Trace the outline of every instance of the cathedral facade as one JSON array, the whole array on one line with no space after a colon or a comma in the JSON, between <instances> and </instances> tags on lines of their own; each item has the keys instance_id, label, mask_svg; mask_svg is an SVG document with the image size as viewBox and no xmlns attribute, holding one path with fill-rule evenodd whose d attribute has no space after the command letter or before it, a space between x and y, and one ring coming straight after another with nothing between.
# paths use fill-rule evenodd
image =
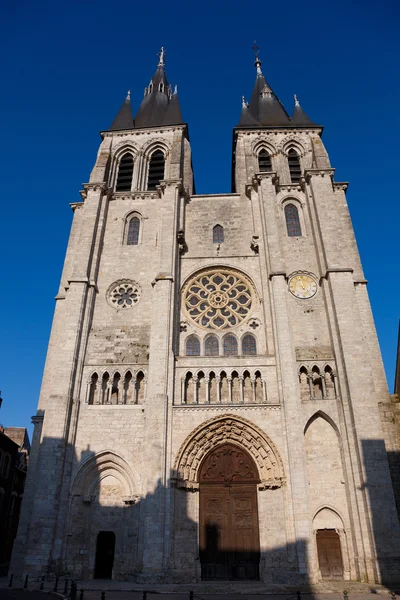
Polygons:
<instances>
[{"instance_id":1,"label":"cathedral facade","mask_svg":"<svg viewBox=\"0 0 400 600\"><path fill-rule=\"evenodd\" d=\"M347 183L337 182L321 137L322 127L312 122L297 101L291 118L267 82L256 57L256 80L250 103L243 102L239 124L233 130L232 194L195 194L188 128L182 118L177 93L168 85L162 50L158 66L134 119L129 95L102 140L89 182L83 186L81 202L72 203L73 222L56 306L35 426L30 466L11 571L40 576L52 572L76 578L104 577L142 581L258 580L274 583L296 583L335 579L377 582L398 578L400 530L378 405L388 401L388 391L364 277L346 201Z\"/></svg>"}]
</instances>

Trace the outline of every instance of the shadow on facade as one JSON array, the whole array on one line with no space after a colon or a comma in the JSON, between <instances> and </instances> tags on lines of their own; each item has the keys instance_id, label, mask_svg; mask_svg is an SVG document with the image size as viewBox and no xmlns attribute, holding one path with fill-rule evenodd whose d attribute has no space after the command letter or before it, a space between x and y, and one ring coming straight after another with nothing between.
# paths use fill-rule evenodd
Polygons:
<instances>
[{"instance_id":1,"label":"shadow on facade","mask_svg":"<svg viewBox=\"0 0 400 600\"><path fill-rule=\"evenodd\" d=\"M307 550L305 542L272 546L268 551L260 549L259 542L250 531L254 517L241 502L240 490L236 490L236 535L232 546L232 538L226 539L227 529L233 526L229 519L233 516L226 513L226 505L219 506L213 497L207 514L199 517L201 491L189 491L175 487L176 475L173 471L166 487L159 480L154 490L143 497L139 496L140 485L130 465L121 457L110 451L94 453L89 446L79 456L59 439L44 437L36 469L29 474L33 478L40 476L40 485L35 492L24 499L23 512L10 570L14 575L22 577L27 573L34 579L56 575L77 579L111 579L153 583L162 582L190 583L202 580L215 581L260 581L288 584L305 584L309 581L308 572L299 573L299 564L304 562ZM64 463L64 470L57 475L48 467L50 456L52 465ZM68 455L73 457L73 466L69 474Z\"/></svg>"},{"instance_id":2,"label":"shadow on facade","mask_svg":"<svg viewBox=\"0 0 400 600\"><path fill-rule=\"evenodd\" d=\"M382 583L391 583L395 581L400 581L399 575L400 555L399 523L400 483L400 452L386 452L384 440L378 439L374 440L362 440L362 451L366 474L365 488L367 492L372 518L371 544L375 553ZM388 507L389 511L382 512L382 506ZM388 477L388 464L391 478ZM397 505L397 513L395 509Z\"/></svg>"}]
</instances>

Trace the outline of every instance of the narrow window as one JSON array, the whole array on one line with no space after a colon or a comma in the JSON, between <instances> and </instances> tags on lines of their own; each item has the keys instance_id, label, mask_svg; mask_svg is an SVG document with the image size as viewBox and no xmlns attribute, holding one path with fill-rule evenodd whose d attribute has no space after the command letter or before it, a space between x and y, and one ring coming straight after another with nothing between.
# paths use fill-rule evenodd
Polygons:
<instances>
[{"instance_id":1,"label":"narrow window","mask_svg":"<svg viewBox=\"0 0 400 600\"><path fill-rule=\"evenodd\" d=\"M269 153L264 149L262 149L259 153L258 157L259 171L262 172L271 172L272 170L271 159Z\"/></svg>"},{"instance_id":2,"label":"narrow window","mask_svg":"<svg viewBox=\"0 0 400 600\"><path fill-rule=\"evenodd\" d=\"M138 245L139 241L140 225L140 219L137 217L133 217L129 222L128 228L127 241L127 245Z\"/></svg>"},{"instance_id":3,"label":"narrow window","mask_svg":"<svg viewBox=\"0 0 400 600\"><path fill-rule=\"evenodd\" d=\"M300 222L299 215L297 207L293 204L287 204L284 209L287 229L287 233L289 237L298 237L302 235Z\"/></svg>"},{"instance_id":4,"label":"narrow window","mask_svg":"<svg viewBox=\"0 0 400 600\"><path fill-rule=\"evenodd\" d=\"M222 226L218 224L214 226L213 231L213 242L214 244L223 243L224 241L224 230Z\"/></svg>"},{"instance_id":5,"label":"narrow window","mask_svg":"<svg viewBox=\"0 0 400 600\"><path fill-rule=\"evenodd\" d=\"M163 152L158 150L153 153L151 157L149 166L148 183L148 190L155 190L156 188L164 177L165 160Z\"/></svg>"},{"instance_id":6,"label":"narrow window","mask_svg":"<svg viewBox=\"0 0 400 600\"><path fill-rule=\"evenodd\" d=\"M243 337L242 342L242 354L245 355L256 355L256 341L254 336L250 334L247 334Z\"/></svg>"},{"instance_id":7,"label":"narrow window","mask_svg":"<svg viewBox=\"0 0 400 600\"><path fill-rule=\"evenodd\" d=\"M227 335L224 339L223 345L224 355L225 356L233 356L238 355L238 346L236 338L232 335Z\"/></svg>"},{"instance_id":8,"label":"narrow window","mask_svg":"<svg viewBox=\"0 0 400 600\"><path fill-rule=\"evenodd\" d=\"M186 343L186 355L189 356L199 356L200 354L200 343L199 339L195 336L191 335L187 338Z\"/></svg>"},{"instance_id":9,"label":"narrow window","mask_svg":"<svg viewBox=\"0 0 400 600\"><path fill-rule=\"evenodd\" d=\"M213 335L210 336L205 339L205 356L218 356L219 354L219 342L217 337Z\"/></svg>"},{"instance_id":10,"label":"narrow window","mask_svg":"<svg viewBox=\"0 0 400 600\"><path fill-rule=\"evenodd\" d=\"M122 157L120 161L117 180L116 187L116 192L123 191L131 191L134 162L133 164L133 156L129 153L125 153Z\"/></svg>"},{"instance_id":11,"label":"narrow window","mask_svg":"<svg viewBox=\"0 0 400 600\"><path fill-rule=\"evenodd\" d=\"M95 404L97 400L98 382L98 377L97 373L93 373L91 378L89 395L89 399L88 403L91 405Z\"/></svg>"},{"instance_id":12,"label":"narrow window","mask_svg":"<svg viewBox=\"0 0 400 600\"><path fill-rule=\"evenodd\" d=\"M295 183L300 181L301 173L301 169L300 160L298 154L293 148L288 151L288 162L291 179L291 182Z\"/></svg>"}]
</instances>

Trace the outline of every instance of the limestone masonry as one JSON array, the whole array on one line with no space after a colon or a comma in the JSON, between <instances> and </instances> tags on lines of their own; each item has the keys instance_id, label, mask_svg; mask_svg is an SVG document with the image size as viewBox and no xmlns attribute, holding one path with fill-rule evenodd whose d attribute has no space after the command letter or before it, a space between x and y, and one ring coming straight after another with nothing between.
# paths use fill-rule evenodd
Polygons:
<instances>
[{"instance_id":1,"label":"limestone masonry","mask_svg":"<svg viewBox=\"0 0 400 600\"><path fill-rule=\"evenodd\" d=\"M177 93L167 83L162 49L158 66L134 120L128 95L110 129L104 132L93 171L81 194L83 201L71 204L74 215L56 306L34 431L30 465L10 572L38 577L56 573L75 578L108 577L148 582L249 579L293 584L327 578L385 583L399 579L400 534L394 489L399 490L397 461L388 459L385 437L393 453L399 450L387 411L390 401L366 286L346 200L347 183L337 182L321 137L322 127L313 123L296 101L291 119L261 73L261 62L256 58L256 83L249 105L244 100L239 124L234 128L232 194L194 194L188 126L182 120Z\"/></svg>"}]
</instances>

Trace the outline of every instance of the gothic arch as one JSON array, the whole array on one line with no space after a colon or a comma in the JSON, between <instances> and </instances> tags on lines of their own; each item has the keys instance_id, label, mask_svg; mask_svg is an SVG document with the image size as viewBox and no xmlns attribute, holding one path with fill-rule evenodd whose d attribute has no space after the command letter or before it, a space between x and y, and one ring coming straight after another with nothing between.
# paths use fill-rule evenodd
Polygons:
<instances>
[{"instance_id":1,"label":"gothic arch","mask_svg":"<svg viewBox=\"0 0 400 600\"><path fill-rule=\"evenodd\" d=\"M304 436L311 425L316 419L321 418L325 420L333 429L338 437L340 443L340 432L336 424L332 418L328 414L321 410L319 410L313 414L308 420L304 428Z\"/></svg>"},{"instance_id":2,"label":"gothic arch","mask_svg":"<svg viewBox=\"0 0 400 600\"><path fill-rule=\"evenodd\" d=\"M92 456L80 465L73 479L71 487L71 496L82 496L90 501L100 481L110 475L119 481L123 494L124 500L129 501L137 497L137 492L139 488L138 483L129 465L126 460L114 452L109 450L104 450Z\"/></svg>"},{"instance_id":3,"label":"gothic arch","mask_svg":"<svg viewBox=\"0 0 400 600\"><path fill-rule=\"evenodd\" d=\"M300 157L300 158L304 158L309 148L305 148L304 141L299 139L295 137L289 136L291 137L284 138L281 142L279 146L280 151L286 156L291 148L297 151Z\"/></svg>"},{"instance_id":4,"label":"gothic arch","mask_svg":"<svg viewBox=\"0 0 400 600\"><path fill-rule=\"evenodd\" d=\"M257 139L252 145L252 149L253 155L257 158L260 151L264 149L269 153L271 157L275 156L277 154L277 150L275 146L268 140L264 139Z\"/></svg>"},{"instance_id":5,"label":"gothic arch","mask_svg":"<svg viewBox=\"0 0 400 600\"><path fill-rule=\"evenodd\" d=\"M131 152L135 159L139 152L139 147L136 142L131 141L126 141L124 140L117 144L113 149L113 161L118 160L126 151Z\"/></svg>"},{"instance_id":6,"label":"gothic arch","mask_svg":"<svg viewBox=\"0 0 400 600\"><path fill-rule=\"evenodd\" d=\"M318 517L322 517L324 512L328 515L333 514L335 520L337 519L336 523L328 523L328 527L335 525L331 528L340 528L345 529L344 525L345 521L342 515L338 509L328 504L323 504L317 508L314 513L312 521L314 528L319 529L315 525L318 521Z\"/></svg>"},{"instance_id":7,"label":"gothic arch","mask_svg":"<svg viewBox=\"0 0 400 600\"><path fill-rule=\"evenodd\" d=\"M233 414L225 414L207 421L198 426L185 440L179 449L174 466L176 486L192 490L198 490L198 483L199 467L202 460L209 451L225 443L232 443L247 450L254 460L257 466L260 480L259 490L280 488L286 482L282 460L276 447L270 438L258 427L248 420Z\"/></svg>"},{"instance_id":8,"label":"gothic arch","mask_svg":"<svg viewBox=\"0 0 400 600\"><path fill-rule=\"evenodd\" d=\"M153 138L144 144L142 148L142 152L145 157L149 160L151 156L156 150L160 150L164 153L166 162L171 150L170 146L164 138L158 137L160 138Z\"/></svg>"}]
</instances>

